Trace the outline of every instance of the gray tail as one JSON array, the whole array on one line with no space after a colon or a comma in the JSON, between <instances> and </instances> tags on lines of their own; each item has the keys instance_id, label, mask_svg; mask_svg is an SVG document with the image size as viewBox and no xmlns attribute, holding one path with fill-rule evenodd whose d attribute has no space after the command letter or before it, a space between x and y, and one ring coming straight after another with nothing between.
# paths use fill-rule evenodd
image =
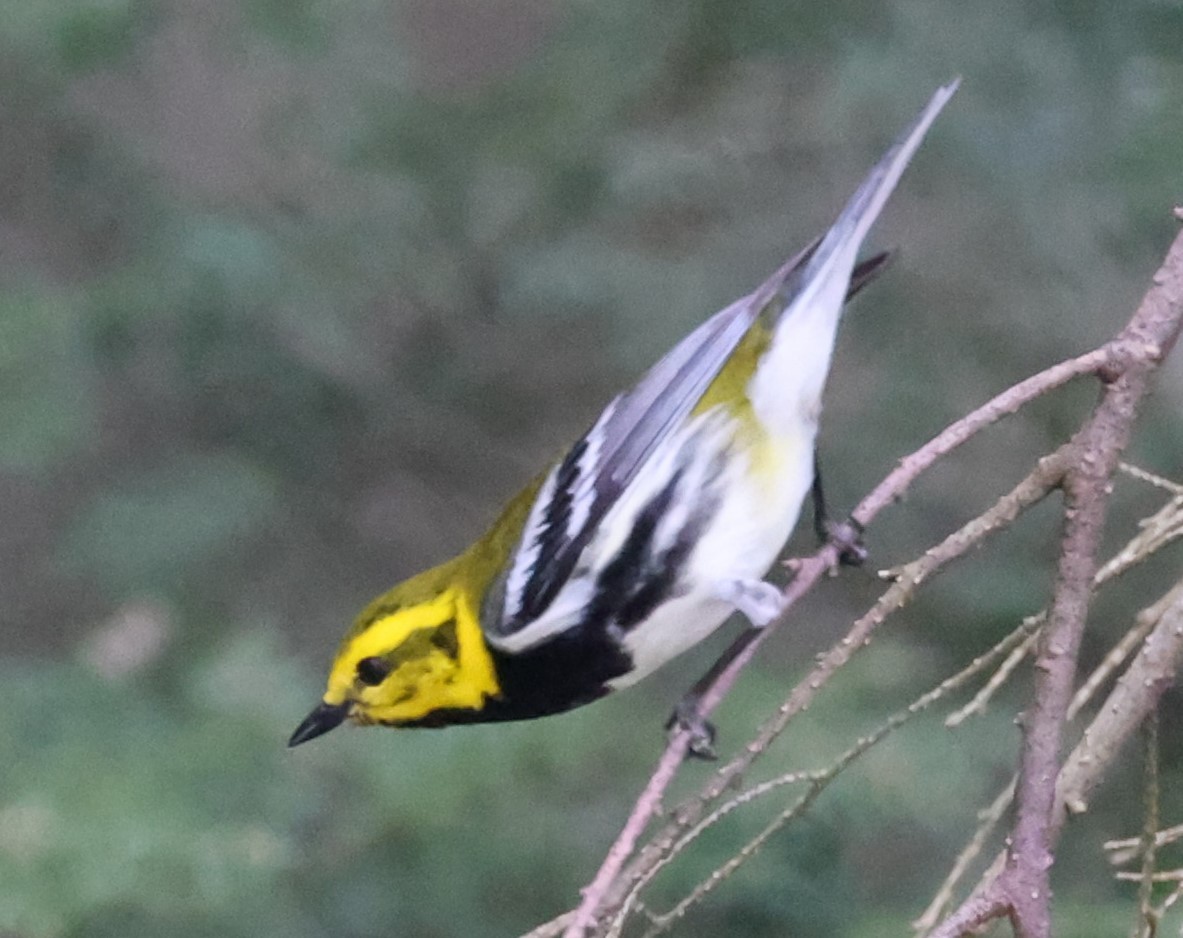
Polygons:
<instances>
[{"instance_id":1,"label":"gray tail","mask_svg":"<svg viewBox=\"0 0 1183 938\"><path fill-rule=\"evenodd\" d=\"M961 79L956 79L937 90L920 114L875 165L804 263L796 265L779 290L786 303L785 315L789 315L792 309L811 302L814 296L826 290L838 277L845 281L850 278L859 246L874 223L934 120L957 89Z\"/></svg>"}]
</instances>

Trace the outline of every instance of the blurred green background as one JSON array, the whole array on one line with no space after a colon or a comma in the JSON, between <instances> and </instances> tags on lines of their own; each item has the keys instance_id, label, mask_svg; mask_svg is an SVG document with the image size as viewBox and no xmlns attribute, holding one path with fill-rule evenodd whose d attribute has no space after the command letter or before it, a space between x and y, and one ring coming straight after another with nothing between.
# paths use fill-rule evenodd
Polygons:
<instances>
[{"instance_id":1,"label":"blurred green background","mask_svg":"<svg viewBox=\"0 0 1183 938\"><path fill-rule=\"evenodd\" d=\"M421 0L407 3L311 0L3 0L0 45L0 934L7 938L130 936L511 936L573 904L658 755L667 710L711 657L704 649L634 690L576 713L530 724L413 732L343 731L289 753L285 738L318 698L329 658L350 617L377 591L466 545L510 494L668 345L822 229L872 161L940 83L959 73L965 82L913 164L873 240L900 249L896 265L852 307L836 356L822 438L831 500L848 507L904 454L995 390L1111 335L1131 312L1176 228L1169 209L1183 197L1183 5L1178 0L965 4L924 0L796 5L768 0ZM889 739L679 929L683 935L904 935L1013 762L1022 680L989 714L950 734L931 716ZM770 754L761 775L817 766L1045 602L1058 522L1050 504L927 591ZM902 562L984 507L1074 427L1095 393L1085 384L1040 404L937 469L871 531L872 566L827 583L774 642L718 718L725 754L876 591L873 568ZM1133 752L1064 844L1056 888L1063 935L1125 934L1134 887L1112 882L1097 843L1138 827L1138 754ZM1149 468L1180 477L1183 382L1177 360L1160 374L1131 455ZM660 881L650 898L659 908L729 854L784 801L738 811ZM1085 655L1093 663L1138 608L1179 575L1177 550L1102 601ZM1164 715L1164 823L1183 821L1177 696ZM1118 545L1157 501L1144 486L1122 481L1109 541ZM710 770L687 766L683 791Z\"/></svg>"}]
</instances>

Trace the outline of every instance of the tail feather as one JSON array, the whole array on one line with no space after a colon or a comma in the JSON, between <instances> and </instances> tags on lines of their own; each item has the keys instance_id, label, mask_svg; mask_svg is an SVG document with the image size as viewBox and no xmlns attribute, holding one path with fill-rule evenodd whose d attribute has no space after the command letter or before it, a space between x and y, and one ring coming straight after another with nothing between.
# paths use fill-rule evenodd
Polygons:
<instances>
[{"instance_id":1,"label":"tail feather","mask_svg":"<svg viewBox=\"0 0 1183 938\"><path fill-rule=\"evenodd\" d=\"M894 256L892 251L883 251L858 263L854 269L847 289L845 298L847 302L854 298L863 288L882 273L892 262Z\"/></svg>"},{"instance_id":2,"label":"tail feather","mask_svg":"<svg viewBox=\"0 0 1183 938\"><path fill-rule=\"evenodd\" d=\"M748 390L758 417L770 431L788 437L803 430L812 434L843 304L883 268L888 255L878 255L856 268L855 263L861 243L876 220L933 121L959 86L958 79L937 90L915 121L874 166L828 230L821 238L787 262L751 296L760 306L777 312L772 344L759 363Z\"/></svg>"},{"instance_id":3,"label":"tail feather","mask_svg":"<svg viewBox=\"0 0 1183 938\"><path fill-rule=\"evenodd\" d=\"M786 301L785 317L791 315L795 309L810 303L814 297L827 293L834 280L845 282L850 279L858 249L883 208L931 125L958 87L961 79L956 79L937 91L914 122L894 143L869 173L810 256L808 262L796 268L781 286L781 292Z\"/></svg>"}]
</instances>

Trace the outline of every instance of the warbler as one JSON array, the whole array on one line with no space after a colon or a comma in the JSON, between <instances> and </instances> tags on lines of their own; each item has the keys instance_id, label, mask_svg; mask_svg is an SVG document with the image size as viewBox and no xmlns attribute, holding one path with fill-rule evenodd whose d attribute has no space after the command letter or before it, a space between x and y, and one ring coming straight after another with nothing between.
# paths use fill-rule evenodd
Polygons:
<instances>
[{"instance_id":1,"label":"warbler","mask_svg":"<svg viewBox=\"0 0 1183 938\"><path fill-rule=\"evenodd\" d=\"M876 164L826 233L788 261L756 290L717 313L674 347L629 390L617 396L569 450L514 498L486 534L458 557L411 578L378 597L360 614L335 655L322 701L293 732L290 747L310 740L345 722L419 727L534 718L570 710L633 683L712 634L736 609L757 629L774 619L783 605L780 590L762 579L782 551L815 479L815 445L822 395L844 301L881 268L884 254L856 267L856 253L925 134L958 85L940 87L915 121Z\"/></svg>"}]
</instances>

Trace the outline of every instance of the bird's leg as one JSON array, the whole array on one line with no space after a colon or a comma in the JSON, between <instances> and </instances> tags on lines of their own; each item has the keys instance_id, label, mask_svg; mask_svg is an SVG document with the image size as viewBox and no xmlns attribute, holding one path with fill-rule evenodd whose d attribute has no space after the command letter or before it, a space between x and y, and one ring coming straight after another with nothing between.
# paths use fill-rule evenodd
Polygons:
<instances>
[{"instance_id":1,"label":"bird's leg","mask_svg":"<svg viewBox=\"0 0 1183 938\"><path fill-rule=\"evenodd\" d=\"M709 670L678 703L666 725L667 730L687 730L690 734L689 755L711 761L717 757L714 748L716 733L714 726L701 715L699 708L702 696L715 680L755 638L761 630L780 615L784 607L784 593L774 585L761 580L734 578L717 582L714 590L716 597L731 605L747 618L752 627L743 631ZM841 523L832 521L827 510L818 457L815 450L812 490L815 532L822 543L833 544L838 550L841 564L856 566L861 564L867 559L867 551L862 542L863 528L853 518Z\"/></svg>"},{"instance_id":2,"label":"bird's leg","mask_svg":"<svg viewBox=\"0 0 1183 938\"><path fill-rule=\"evenodd\" d=\"M714 725L700 714L701 698L716 679L747 647L760 633L760 628L749 628L740 633L732 643L711 667L679 701L666 725L667 731L685 730L691 733L688 754L696 758L712 761L718 758L714 747L716 732Z\"/></svg>"},{"instance_id":3,"label":"bird's leg","mask_svg":"<svg viewBox=\"0 0 1183 938\"><path fill-rule=\"evenodd\" d=\"M848 566L860 566L867 560L868 552L863 540L864 528L852 517L843 522L836 522L831 519L826 504L818 455L815 448L814 459L814 473L811 493L814 512L814 528L819 541L824 544L831 544L836 547L839 553L839 563Z\"/></svg>"},{"instance_id":4,"label":"bird's leg","mask_svg":"<svg viewBox=\"0 0 1183 938\"><path fill-rule=\"evenodd\" d=\"M714 590L716 597L731 605L748 619L751 627L743 631L711 668L678 703L666 726L667 730L685 728L691 735L689 753L696 757L711 760L716 758L714 749L715 727L699 713L700 698L723 670L746 648L759 632L784 610L784 594L774 585L761 580L734 578L717 582Z\"/></svg>"}]
</instances>

